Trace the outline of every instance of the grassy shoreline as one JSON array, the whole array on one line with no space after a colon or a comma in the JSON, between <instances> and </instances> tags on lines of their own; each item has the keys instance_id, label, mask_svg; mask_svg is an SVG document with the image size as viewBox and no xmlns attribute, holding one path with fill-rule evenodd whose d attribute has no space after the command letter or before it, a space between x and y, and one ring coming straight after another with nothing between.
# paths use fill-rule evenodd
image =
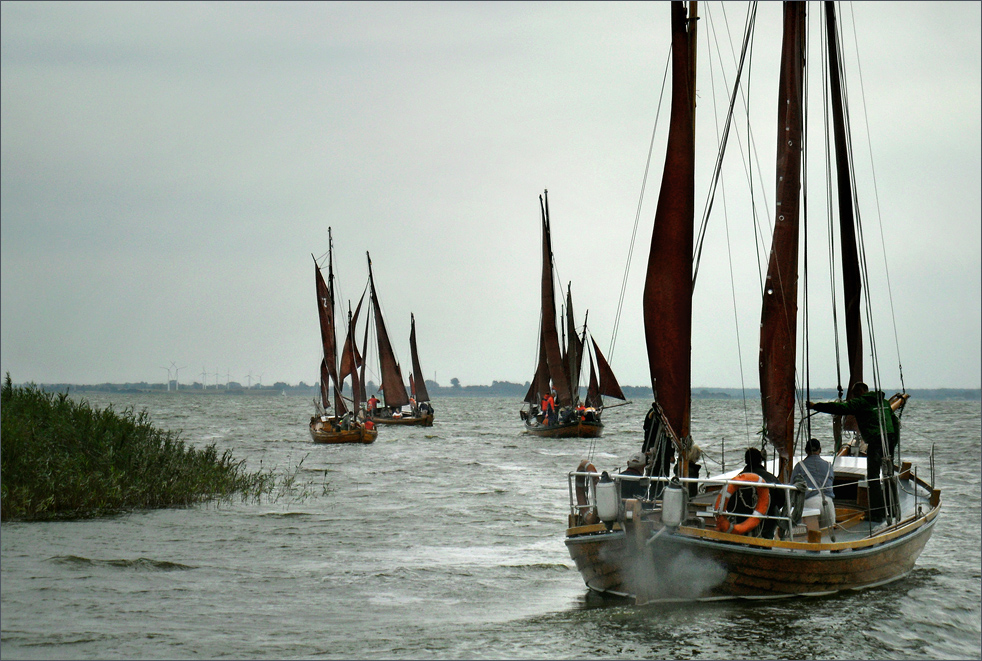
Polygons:
<instances>
[{"instance_id":1,"label":"grassy shoreline","mask_svg":"<svg viewBox=\"0 0 982 661\"><path fill-rule=\"evenodd\" d=\"M220 455L213 444L199 450L186 444L175 433L154 428L146 411L95 409L86 401L74 401L65 393L45 392L34 385L13 386L7 373L0 395L0 521L88 518L129 510L188 506L212 500L259 499L271 493L277 484L271 471L247 472L244 460L236 461L228 450Z\"/></svg>"}]
</instances>

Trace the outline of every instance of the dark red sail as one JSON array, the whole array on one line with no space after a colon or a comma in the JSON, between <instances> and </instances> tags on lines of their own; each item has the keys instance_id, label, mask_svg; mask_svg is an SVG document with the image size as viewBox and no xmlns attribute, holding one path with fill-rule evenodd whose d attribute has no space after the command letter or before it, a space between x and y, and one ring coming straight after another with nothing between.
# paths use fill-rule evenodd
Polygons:
<instances>
[{"instance_id":1,"label":"dark red sail","mask_svg":"<svg viewBox=\"0 0 982 661\"><path fill-rule=\"evenodd\" d=\"M411 322L410 345L415 391L415 395L417 402L425 402L430 400L426 387L423 374L418 357L415 329L415 321L414 316L411 312Z\"/></svg>"},{"instance_id":2,"label":"dark red sail","mask_svg":"<svg viewBox=\"0 0 982 661\"><path fill-rule=\"evenodd\" d=\"M762 307L759 368L762 406L766 436L781 458L781 477L789 480L794 433L799 223L799 202L801 182L803 81L805 33L805 4L798 2L784 3L784 35L779 89L777 169L777 208Z\"/></svg>"},{"instance_id":3,"label":"dark red sail","mask_svg":"<svg viewBox=\"0 0 982 661\"><path fill-rule=\"evenodd\" d=\"M855 228L851 166L848 147L849 139L844 109L845 101L842 89L839 56L839 45L836 23L834 2L825 2L828 45L829 72L837 178L837 187L845 316L845 323L849 372L847 396L851 396L854 384L863 381L863 351L861 309L862 286Z\"/></svg>"},{"instance_id":4,"label":"dark red sail","mask_svg":"<svg viewBox=\"0 0 982 661\"><path fill-rule=\"evenodd\" d=\"M597 369L599 373L599 379L598 394L622 400L627 400L612 370L600 350L595 340L591 336L591 340L597 360ZM592 358L591 360L591 373L593 368Z\"/></svg>"},{"instance_id":5,"label":"dark red sail","mask_svg":"<svg viewBox=\"0 0 982 661\"><path fill-rule=\"evenodd\" d=\"M589 407L598 408L602 407L602 399L592 357L588 358L590 363L589 382L586 397L584 401L585 406Z\"/></svg>"},{"instance_id":6,"label":"dark red sail","mask_svg":"<svg viewBox=\"0 0 982 661\"><path fill-rule=\"evenodd\" d=\"M333 275L333 261L332 248L329 248L329 284L324 280L321 270L314 257L315 267L315 285L318 302L318 313L322 341L323 357L329 379L327 383L328 393L333 393L336 412L340 415L347 411L341 393L337 370L337 353L334 308Z\"/></svg>"},{"instance_id":7,"label":"dark red sail","mask_svg":"<svg viewBox=\"0 0 982 661\"><path fill-rule=\"evenodd\" d=\"M400 407L409 403L409 399L404 381L387 333L379 303L371 269L371 260L369 255L370 294L374 312L382 383L383 397L386 407Z\"/></svg>"},{"instance_id":8,"label":"dark red sail","mask_svg":"<svg viewBox=\"0 0 982 661\"><path fill-rule=\"evenodd\" d=\"M355 311L353 317L351 317L348 330L342 352L339 371L339 375L342 380L348 376L357 377L358 368L362 365L363 359L357 348L356 341L354 333L360 313L364 297L363 292Z\"/></svg>"},{"instance_id":9,"label":"dark red sail","mask_svg":"<svg viewBox=\"0 0 982 661\"><path fill-rule=\"evenodd\" d=\"M643 297L645 334L652 387L670 425L677 435L684 438L689 432L692 304L692 264L694 221L694 74L689 61L696 22L687 20L682 2L672 2L672 66L673 90L667 152L655 218Z\"/></svg>"},{"instance_id":10,"label":"dark red sail","mask_svg":"<svg viewBox=\"0 0 982 661\"><path fill-rule=\"evenodd\" d=\"M578 388L580 373L580 366L582 361L583 341L577 333L574 319L571 296L571 283L567 288L566 309L566 349L564 357L565 375L570 390L572 403L576 403L579 399Z\"/></svg>"},{"instance_id":11,"label":"dark red sail","mask_svg":"<svg viewBox=\"0 0 982 661\"><path fill-rule=\"evenodd\" d=\"M551 239L548 209L547 191L545 191L545 201L540 195L540 206L542 214L543 232L543 254L541 290L541 341L544 347L552 385L557 393L556 402L559 407L571 405L572 401L570 390L566 379L556 321L556 310L554 294Z\"/></svg>"}]
</instances>

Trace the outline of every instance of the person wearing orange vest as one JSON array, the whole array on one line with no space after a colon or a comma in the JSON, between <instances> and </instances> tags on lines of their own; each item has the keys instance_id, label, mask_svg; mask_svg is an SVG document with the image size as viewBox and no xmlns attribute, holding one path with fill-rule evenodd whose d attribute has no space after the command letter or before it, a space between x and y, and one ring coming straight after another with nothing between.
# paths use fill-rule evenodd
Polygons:
<instances>
[{"instance_id":1,"label":"person wearing orange vest","mask_svg":"<svg viewBox=\"0 0 982 661\"><path fill-rule=\"evenodd\" d=\"M550 425L554 421L555 415L555 401L552 393L546 393L542 400L542 409L544 416L543 423L546 425Z\"/></svg>"},{"instance_id":2,"label":"person wearing orange vest","mask_svg":"<svg viewBox=\"0 0 982 661\"><path fill-rule=\"evenodd\" d=\"M586 408L584 403L580 402L577 408L577 413L581 421L585 420L586 412Z\"/></svg>"}]
</instances>

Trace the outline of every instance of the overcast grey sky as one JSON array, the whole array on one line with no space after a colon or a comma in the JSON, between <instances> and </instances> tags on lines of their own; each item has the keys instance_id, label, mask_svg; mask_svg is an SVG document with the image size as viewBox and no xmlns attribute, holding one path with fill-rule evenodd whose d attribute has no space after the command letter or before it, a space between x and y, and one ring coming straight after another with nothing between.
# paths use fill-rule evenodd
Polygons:
<instances>
[{"instance_id":1,"label":"overcast grey sky","mask_svg":"<svg viewBox=\"0 0 982 661\"><path fill-rule=\"evenodd\" d=\"M0 7L2 38L2 279L2 368L17 382L162 382L173 360L181 368L180 381L209 380L317 382L319 347L311 254L324 255L332 226L341 296L356 303L367 278L365 251L369 251L393 344L407 370L410 312L415 313L423 370L444 386L455 376L465 385L530 380L536 363L540 227L538 195L548 187L559 279L572 283L577 318L589 308L589 325L602 349L609 348L670 41L669 6L664 2L434 3L4 3ZM887 249L891 294L874 286L876 343L887 388L899 387L898 364L908 388L980 387L982 176L980 2L875 3L842 6L850 51L858 44L863 68L850 74L853 132L873 155L877 187L859 191L872 270L881 266L880 245ZM724 222L718 196L694 299L693 385L757 388L758 265L753 242L731 251L750 273L731 291L723 238L745 223L747 212L729 212ZM649 385L639 302L665 143L658 136L612 363L623 385ZM754 128L764 181L755 194L772 201L776 70L781 5L760 6L750 91L765 93L764 114ZM700 71L698 118L712 129L713 81ZM722 23L723 11L700 2L702 48ZM715 152L711 144L698 157L701 209ZM747 5L727 2L726 17L738 40ZM813 368L813 387L835 386L835 371ZM741 344L723 337L738 319ZM808 190L815 206L825 196L817 186Z\"/></svg>"}]
</instances>

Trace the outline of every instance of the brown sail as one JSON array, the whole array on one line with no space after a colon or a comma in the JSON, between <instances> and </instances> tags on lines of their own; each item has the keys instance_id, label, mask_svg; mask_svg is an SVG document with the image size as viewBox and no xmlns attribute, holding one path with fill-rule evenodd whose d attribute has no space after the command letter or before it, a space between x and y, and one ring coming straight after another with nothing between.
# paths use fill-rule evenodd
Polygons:
<instances>
[{"instance_id":1,"label":"brown sail","mask_svg":"<svg viewBox=\"0 0 982 661\"><path fill-rule=\"evenodd\" d=\"M530 404L538 405L541 399L547 391L549 387L548 365L545 353L545 345L540 341L539 344L539 358L536 371L526 395L524 401Z\"/></svg>"},{"instance_id":2,"label":"brown sail","mask_svg":"<svg viewBox=\"0 0 982 661\"><path fill-rule=\"evenodd\" d=\"M410 342L411 356L413 368L413 378L415 389L415 395L417 402L424 402L429 401L430 397L426 388L423 373L419 362L416 339L415 320L414 316L411 312L411 325Z\"/></svg>"},{"instance_id":3,"label":"brown sail","mask_svg":"<svg viewBox=\"0 0 982 661\"><path fill-rule=\"evenodd\" d=\"M341 415L347 411L341 392L337 369L337 352L334 309L333 274L333 249L329 248L329 283L324 280L321 270L314 257L315 269L315 285L318 302L318 309L324 361L329 379L326 391L333 394L336 414ZM324 382L322 378L322 390L324 390ZM329 408L326 401L324 407ZM329 245L333 245L330 238Z\"/></svg>"},{"instance_id":4,"label":"brown sail","mask_svg":"<svg viewBox=\"0 0 982 661\"><path fill-rule=\"evenodd\" d=\"M600 394L600 389L594 366L593 358L590 355L589 360L590 366L588 387L584 402L585 406L594 408L602 406L602 398Z\"/></svg>"},{"instance_id":5,"label":"brown sail","mask_svg":"<svg viewBox=\"0 0 982 661\"><path fill-rule=\"evenodd\" d=\"M322 358L320 366L320 383L321 403L324 409L326 410L330 409L331 404L330 387L331 382L326 363L326 360Z\"/></svg>"},{"instance_id":6,"label":"brown sail","mask_svg":"<svg viewBox=\"0 0 982 661\"><path fill-rule=\"evenodd\" d=\"M357 348L354 333L363 303L364 297L364 292L360 299L353 316L349 320L349 326L342 352L342 356L339 371L339 375L342 380L350 375L355 380L358 376L358 369L363 363L363 359Z\"/></svg>"},{"instance_id":7,"label":"brown sail","mask_svg":"<svg viewBox=\"0 0 982 661\"><path fill-rule=\"evenodd\" d=\"M566 309L566 349L564 357L565 377L571 393L571 402L574 406L579 400L578 386L583 349L583 340L576 332L576 327L573 312L571 294L571 283L567 288Z\"/></svg>"},{"instance_id":8,"label":"brown sail","mask_svg":"<svg viewBox=\"0 0 982 661\"><path fill-rule=\"evenodd\" d=\"M694 222L694 71L689 66L696 21L688 21L682 2L672 2L672 66L673 88L667 151L655 218L643 297L644 327L652 388L669 424L678 436L686 437L689 429L692 302L692 265Z\"/></svg>"},{"instance_id":9,"label":"brown sail","mask_svg":"<svg viewBox=\"0 0 982 661\"><path fill-rule=\"evenodd\" d=\"M344 345L339 373L342 381L350 375L352 387L352 407L355 412L359 411L364 400L363 393L364 389L360 381L358 368L363 362L361 357L358 353L354 335L357 322L364 296L364 293L353 316L349 312L348 329Z\"/></svg>"},{"instance_id":10,"label":"brown sail","mask_svg":"<svg viewBox=\"0 0 982 661\"><path fill-rule=\"evenodd\" d=\"M790 477L794 432L799 223L799 202L801 183L803 82L805 27L805 3L790 2L784 4L784 33L779 87L777 171L777 208L762 307L759 366L761 397L766 437L781 457L781 478L787 481Z\"/></svg>"},{"instance_id":11,"label":"brown sail","mask_svg":"<svg viewBox=\"0 0 982 661\"><path fill-rule=\"evenodd\" d=\"M383 399L387 407L401 407L409 403L409 399L400 369L391 346L382 315L374 282L371 266L370 254L368 257L369 269L370 294L374 312L382 381Z\"/></svg>"},{"instance_id":12,"label":"brown sail","mask_svg":"<svg viewBox=\"0 0 982 661\"><path fill-rule=\"evenodd\" d=\"M622 400L627 400L613 372L598 346L595 340L591 336L591 340L597 360L597 368L599 375L598 394ZM591 375L593 367L592 358L591 359Z\"/></svg>"},{"instance_id":13,"label":"brown sail","mask_svg":"<svg viewBox=\"0 0 982 661\"><path fill-rule=\"evenodd\" d=\"M863 380L863 351L861 309L861 298L862 288L856 237L854 215L852 177L848 147L848 140L839 59L839 45L836 23L834 2L825 2L831 103L833 120L833 130L836 161L836 173L839 219L847 349L849 372L847 396L852 396L854 384ZM854 420L851 425L856 429Z\"/></svg>"},{"instance_id":14,"label":"brown sail","mask_svg":"<svg viewBox=\"0 0 982 661\"><path fill-rule=\"evenodd\" d=\"M566 378L556 322L556 315L550 227L548 209L548 192L544 191L544 197L540 195L540 204L543 225L541 299L541 341L545 349L545 353L553 388L556 390L556 403L558 407L569 406L572 402L571 394Z\"/></svg>"},{"instance_id":15,"label":"brown sail","mask_svg":"<svg viewBox=\"0 0 982 661\"><path fill-rule=\"evenodd\" d=\"M353 443L372 443L377 437L377 431L367 428L352 416L348 415L349 411L342 393L342 383L347 376L351 376L354 411L359 411L363 389L358 378L357 367L360 360L353 342L353 336L357 315L353 319L349 306L345 344L339 357L336 333L337 319L334 308L333 242L329 227L328 276L326 282L315 257L315 284L318 301L318 314L323 354L319 367L321 396L321 402L309 423L309 432L313 442L330 444ZM334 401L333 415L327 414L332 397ZM342 362L339 369L338 358Z\"/></svg>"}]
</instances>

